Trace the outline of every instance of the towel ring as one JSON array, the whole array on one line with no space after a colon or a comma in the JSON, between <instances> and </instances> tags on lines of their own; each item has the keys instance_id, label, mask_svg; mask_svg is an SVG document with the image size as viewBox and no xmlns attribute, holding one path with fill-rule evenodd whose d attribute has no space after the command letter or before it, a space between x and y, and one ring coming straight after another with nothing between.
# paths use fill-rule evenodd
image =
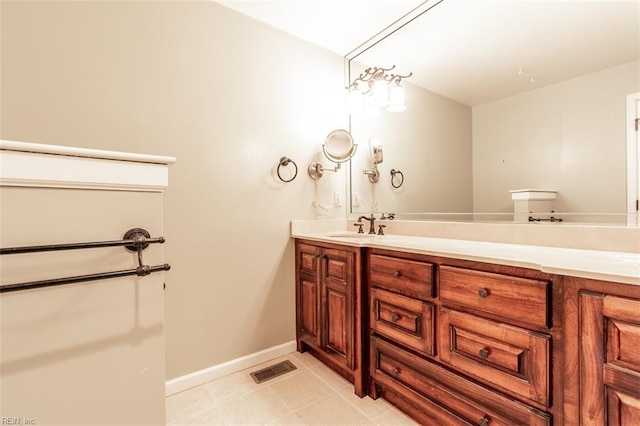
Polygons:
<instances>
[{"instance_id":1,"label":"towel ring","mask_svg":"<svg viewBox=\"0 0 640 426\"><path fill-rule=\"evenodd\" d=\"M392 168L390 172L391 176L391 184L393 188L399 188L403 185L404 181L404 177L403 173L399 170L393 169ZM395 185L394 179L396 175L400 175L400 180L399 184Z\"/></svg>"},{"instance_id":2,"label":"towel ring","mask_svg":"<svg viewBox=\"0 0 640 426\"><path fill-rule=\"evenodd\" d=\"M292 160L287 157L281 157L277 168L277 174L279 179L283 182L288 183L292 181L296 178L298 171L298 169L296 163ZM282 177L280 173L280 168L282 167L286 167L290 164L289 163L293 164L295 170L294 174L292 178L287 180Z\"/></svg>"}]
</instances>

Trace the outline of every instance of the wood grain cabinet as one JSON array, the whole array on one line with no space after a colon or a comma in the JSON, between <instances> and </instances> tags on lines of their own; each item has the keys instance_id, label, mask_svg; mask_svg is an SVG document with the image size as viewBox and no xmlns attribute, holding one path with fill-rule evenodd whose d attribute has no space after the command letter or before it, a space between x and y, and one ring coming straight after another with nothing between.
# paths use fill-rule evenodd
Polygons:
<instances>
[{"instance_id":1,"label":"wood grain cabinet","mask_svg":"<svg viewBox=\"0 0 640 426\"><path fill-rule=\"evenodd\" d=\"M363 397L366 393L365 384L366 376L362 374L363 370L361 329L362 307L362 282L360 276L361 266L360 249L351 247L296 240L296 334L298 351L303 352L309 350L320 359L354 384L356 394Z\"/></svg>"},{"instance_id":2,"label":"wood grain cabinet","mask_svg":"<svg viewBox=\"0 0 640 426\"><path fill-rule=\"evenodd\" d=\"M580 375L581 379L580 392L580 419L582 424L606 425L640 425L640 300L586 292L581 292L579 296L580 328Z\"/></svg>"},{"instance_id":3,"label":"wood grain cabinet","mask_svg":"<svg viewBox=\"0 0 640 426\"><path fill-rule=\"evenodd\" d=\"M423 425L533 425L640 426L640 286L544 273L539 270L373 248L366 249L296 240L297 349L312 351L317 357L353 382L357 394L384 398Z\"/></svg>"},{"instance_id":4,"label":"wood grain cabinet","mask_svg":"<svg viewBox=\"0 0 640 426\"><path fill-rule=\"evenodd\" d=\"M551 279L544 274L519 269L374 249L370 249L366 274L369 292L370 356L370 393L373 398L383 397L423 424L472 425L551 425L553 420L552 403L551 358L552 338L548 331L551 321Z\"/></svg>"}]
</instances>

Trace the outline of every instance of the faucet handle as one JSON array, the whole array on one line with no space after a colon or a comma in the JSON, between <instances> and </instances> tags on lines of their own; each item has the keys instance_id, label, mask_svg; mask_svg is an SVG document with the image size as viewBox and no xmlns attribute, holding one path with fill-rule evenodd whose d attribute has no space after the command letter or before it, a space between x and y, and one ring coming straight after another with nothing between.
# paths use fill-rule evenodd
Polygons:
<instances>
[{"instance_id":1,"label":"faucet handle","mask_svg":"<svg viewBox=\"0 0 640 426\"><path fill-rule=\"evenodd\" d=\"M363 229L364 223L356 223L352 224L359 227L357 232L358 234L362 234L364 233Z\"/></svg>"},{"instance_id":2,"label":"faucet handle","mask_svg":"<svg viewBox=\"0 0 640 426\"><path fill-rule=\"evenodd\" d=\"M386 213L382 213L380 220L387 220L385 219L391 220L395 219L395 213L390 213L387 215L384 214Z\"/></svg>"},{"instance_id":3,"label":"faucet handle","mask_svg":"<svg viewBox=\"0 0 640 426\"><path fill-rule=\"evenodd\" d=\"M378 234L376 235L384 235L383 228L387 227L385 226L387 225L381 224L377 225L379 226Z\"/></svg>"}]
</instances>

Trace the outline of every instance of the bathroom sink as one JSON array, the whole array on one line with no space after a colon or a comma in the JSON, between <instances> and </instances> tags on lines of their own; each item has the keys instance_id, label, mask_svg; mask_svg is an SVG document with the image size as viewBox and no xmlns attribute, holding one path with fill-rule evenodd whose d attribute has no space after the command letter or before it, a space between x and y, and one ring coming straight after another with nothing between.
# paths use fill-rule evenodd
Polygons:
<instances>
[{"instance_id":1,"label":"bathroom sink","mask_svg":"<svg viewBox=\"0 0 640 426\"><path fill-rule=\"evenodd\" d=\"M340 232L328 235L329 237L336 238L346 238L367 239L371 239L377 237L377 235L373 234L369 234L363 233L361 234L356 232L344 231L345 232Z\"/></svg>"}]
</instances>

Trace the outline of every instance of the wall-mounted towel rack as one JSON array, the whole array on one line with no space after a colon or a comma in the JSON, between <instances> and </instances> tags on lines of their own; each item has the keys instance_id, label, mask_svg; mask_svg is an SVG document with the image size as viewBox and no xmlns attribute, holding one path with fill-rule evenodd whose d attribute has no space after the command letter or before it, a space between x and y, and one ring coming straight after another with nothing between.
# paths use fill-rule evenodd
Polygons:
<instances>
[{"instance_id":1,"label":"wall-mounted towel rack","mask_svg":"<svg viewBox=\"0 0 640 426\"><path fill-rule=\"evenodd\" d=\"M393 188L397 189L401 187L403 185L404 181L404 176L402 172L400 170L396 169L391 169L390 173L391 177L391 184ZM399 177L399 181L394 180L398 175Z\"/></svg>"},{"instance_id":2,"label":"wall-mounted towel rack","mask_svg":"<svg viewBox=\"0 0 640 426\"><path fill-rule=\"evenodd\" d=\"M281 157L279 161L279 163L277 167L277 175L280 180L285 183L287 183L291 182L296 178L298 171L297 165L294 161L287 157ZM287 167L291 163L294 167L294 173L292 177L288 179L283 178L280 171L282 166L283 167Z\"/></svg>"},{"instance_id":3,"label":"wall-mounted towel rack","mask_svg":"<svg viewBox=\"0 0 640 426\"><path fill-rule=\"evenodd\" d=\"M563 222L563 219L558 217L551 216L548 218L543 218L535 217L530 215L528 218L529 223L530 222L539 222L543 221L556 222ZM556 213L553 211L549 212L552 213ZM529 212L532 213L534 212Z\"/></svg>"},{"instance_id":4,"label":"wall-mounted towel rack","mask_svg":"<svg viewBox=\"0 0 640 426\"><path fill-rule=\"evenodd\" d=\"M138 267L131 269L76 276L20 283L0 285L0 293L61 285L82 282L136 275L143 276L160 271L167 271L171 268L169 264L153 266L143 265L142 252L149 244L166 242L163 237L151 238L149 233L141 228L132 228L125 233L122 240L45 245L17 247L0 249L0 255L15 254L93 248L123 246L128 250L138 252Z\"/></svg>"},{"instance_id":5,"label":"wall-mounted towel rack","mask_svg":"<svg viewBox=\"0 0 640 426\"><path fill-rule=\"evenodd\" d=\"M74 243L19 247L5 248L0 248L0 255L29 253L66 250L123 246L132 251L136 251L139 244L144 250L149 244L156 243L165 243L164 237L150 238L150 234L145 230L141 228L132 228L126 232L121 240L94 242L88 242Z\"/></svg>"}]
</instances>

